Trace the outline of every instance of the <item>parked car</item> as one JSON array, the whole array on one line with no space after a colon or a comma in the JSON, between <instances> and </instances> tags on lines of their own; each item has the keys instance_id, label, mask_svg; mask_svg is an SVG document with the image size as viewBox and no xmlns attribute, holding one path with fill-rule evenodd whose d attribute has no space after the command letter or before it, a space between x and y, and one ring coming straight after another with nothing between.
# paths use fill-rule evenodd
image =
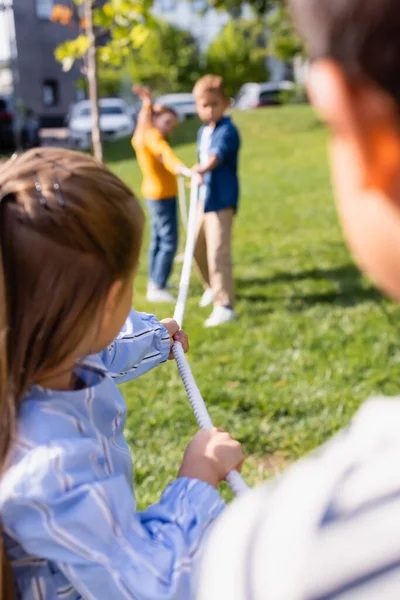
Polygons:
<instances>
[{"instance_id":1,"label":"parked car","mask_svg":"<svg viewBox=\"0 0 400 600\"><path fill-rule=\"evenodd\" d=\"M10 100L7 98L0 97L0 153L12 152L15 148L14 122L14 118L11 106Z\"/></svg>"},{"instance_id":2,"label":"parked car","mask_svg":"<svg viewBox=\"0 0 400 600\"><path fill-rule=\"evenodd\" d=\"M170 107L176 111L178 115L180 120L183 121L188 118L191 118L197 115L195 99L193 94L187 93L180 93L178 94L169 94L158 97L155 101L155 104L159 104Z\"/></svg>"},{"instance_id":3,"label":"parked car","mask_svg":"<svg viewBox=\"0 0 400 600\"><path fill-rule=\"evenodd\" d=\"M100 122L100 128L104 140L112 141L133 135L134 129L134 120L127 104L124 100L116 98L107 98L99 100ZM90 101L86 100L78 103L73 106L69 114L68 121L68 135L70 143L73 147L83 150L88 150L91 146L91 141L92 121Z\"/></svg>"},{"instance_id":4,"label":"parked car","mask_svg":"<svg viewBox=\"0 0 400 600\"><path fill-rule=\"evenodd\" d=\"M282 98L283 92L289 92L294 90L295 86L293 82L287 81L282 81L278 82L258 83L247 83L242 86L235 100L235 108L239 110L246 110L270 106L276 106L282 104Z\"/></svg>"},{"instance_id":5,"label":"parked car","mask_svg":"<svg viewBox=\"0 0 400 600\"><path fill-rule=\"evenodd\" d=\"M0 97L0 153L9 153L17 150L17 143L24 150L35 147L40 146L40 138L39 134L40 128L39 120L31 109L27 108L20 111L18 119L13 108L12 98L8 97Z\"/></svg>"}]
</instances>

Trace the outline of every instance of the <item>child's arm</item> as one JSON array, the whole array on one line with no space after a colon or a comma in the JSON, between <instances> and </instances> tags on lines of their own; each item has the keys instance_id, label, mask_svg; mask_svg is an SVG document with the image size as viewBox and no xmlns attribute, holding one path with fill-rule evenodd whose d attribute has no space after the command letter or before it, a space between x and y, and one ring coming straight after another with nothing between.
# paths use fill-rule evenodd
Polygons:
<instances>
[{"instance_id":1,"label":"child's arm","mask_svg":"<svg viewBox=\"0 0 400 600\"><path fill-rule=\"evenodd\" d=\"M152 125L151 119L152 117L152 100L150 90L147 88L138 88L134 87L134 92L138 94L142 101L142 106L138 116L135 132L132 139L132 144L135 149L145 144L145 132L150 129Z\"/></svg>"},{"instance_id":2,"label":"child's arm","mask_svg":"<svg viewBox=\"0 0 400 600\"><path fill-rule=\"evenodd\" d=\"M168 323L168 328L152 315L144 313L137 313L133 308L120 333L111 345L101 353L100 357L110 374L119 384L136 378L167 360L170 353L171 339L176 332L171 330Z\"/></svg>"},{"instance_id":3,"label":"child's arm","mask_svg":"<svg viewBox=\"0 0 400 600\"><path fill-rule=\"evenodd\" d=\"M173 151L168 143L157 129L152 129L148 131L147 130L145 138L147 147L151 152L164 166L170 172L175 175L181 174L187 170L183 164Z\"/></svg>"},{"instance_id":4,"label":"child's arm","mask_svg":"<svg viewBox=\"0 0 400 600\"><path fill-rule=\"evenodd\" d=\"M221 137L210 147L209 154L209 159L206 165L197 165L192 169L200 175L202 175L213 170L231 154L238 152L240 145L240 139L237 130L233 127L228 127Z\"/></svg>"},{"instance_id":5,"label":"child's arm","mask_svg":"<svg viewBox=\"0 0 400 600\"><path fill-rule=\"evenodd\" d=\"M208 172L213 170L217 167L220 162L220 161L216 155L211 155L208 161L205 165L197 165L192 169L200 175L202 175Z\"/></svg>"},{"instance_id":6,"label":"child's arm","mask_svg":"<svg viewBox=\"0 0 400 600\"><path fill-rule=\"evenodd\" d=\"M135 133L132 139L132 144L135 149L145 144L164 166L174 175L187 174L188 170L174 153L168 143L157 130L152 129L152 109L153 107L151 95L149 88L143 87L133 88L142 100L142 107L138 117Z\"/></svg>"}]
</instances>

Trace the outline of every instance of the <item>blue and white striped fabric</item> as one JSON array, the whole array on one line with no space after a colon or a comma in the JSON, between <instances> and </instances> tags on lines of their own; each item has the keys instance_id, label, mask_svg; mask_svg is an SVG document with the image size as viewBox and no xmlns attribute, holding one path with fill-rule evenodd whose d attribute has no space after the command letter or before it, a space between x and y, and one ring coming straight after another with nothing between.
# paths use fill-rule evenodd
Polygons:
<instances>
[{"instance_id":1,"label":"blue and white striped fabric","mask_svg":"<svg viewBox=\"0 0 400 600\"><path fill-rule=\"evenodd\" d=\"M83 598L90 600L133 599L137 600L186 599L190 596L192 562L204 533L222 510L223 504L217 491L203 482L187 479L177 479L164 492L159 503L142 513L136 512L132 483L132 460L123 433L126 417L126 406L116 384L135 378L166 360L170 349L168 332L153 316L132 312L120 335L102 355L89 357L77 371L87 387L79 391L57 392L35 387L30 390L22 404L18 437L12 464L0 483L0 511L6 536L6 547L12 561L22 600L76 600Z\"/></svg>"},{"instance_id":2,"label":"blue and white striped fabric","mask_svg":"<svg viewBox=\"0 0 400 600\"><path fill-rule=\"evenodd\" d=\"M400 596L400 398L378 398L367 402L353 419L351 425L318 451L294 465L276 482L265 485L242 496L229 507L213 529L197 574L199 584L196 600L337 600L398 600Z\"/></svg>"}]
</instances>

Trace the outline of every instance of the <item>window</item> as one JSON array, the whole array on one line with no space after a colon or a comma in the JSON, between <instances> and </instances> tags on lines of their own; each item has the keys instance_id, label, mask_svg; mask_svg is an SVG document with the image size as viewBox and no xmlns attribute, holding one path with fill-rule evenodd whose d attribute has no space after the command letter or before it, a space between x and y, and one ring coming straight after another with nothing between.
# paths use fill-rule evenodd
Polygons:
<instances>
[{"instance_id":1,"label":"window","mask_svg":"<svg viewBox=\"0 0 400 600\"><path fill-rule=\"evenodd\" d=\"M36 0L36 12L37 16L39 19L43 19L50 20L50 19L52 15L54 4L54 0Z\"/></svg>"},{"instance_id":2,"label":"window","mask_svg":"<svg viewBox=\"0 0 400 600\"><path fill-rule=\"evenodd\" d=\"M42 88L42 94L43 102L44 106L48 107L52 107L57 105L59 100L59 96L58 83L55 79L48 79L44 80Z\"/></svg>"}]
</instances>

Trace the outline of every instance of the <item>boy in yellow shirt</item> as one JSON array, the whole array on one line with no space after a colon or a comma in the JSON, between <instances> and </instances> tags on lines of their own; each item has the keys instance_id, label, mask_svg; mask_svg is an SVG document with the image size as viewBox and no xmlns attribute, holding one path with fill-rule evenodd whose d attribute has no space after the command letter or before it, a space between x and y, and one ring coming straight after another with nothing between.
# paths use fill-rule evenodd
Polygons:
<instances>
[{"instance_id":1,"label":"boy in yellow shirt","mask_svg":"<svg viewBox=\"0 0 400 600\"><path fill-rule=\"evenodd\" d=\"M142 190L150 214L151 228L151 238L149 254L149 280L147 294L148 302L175 302L174 298L167 289L167 283L172 270L173 263L178 244L178 229L176 200L177 192L177 175L187 170L172 150L167 140L178 124L178 116L172 108L164 106L152 106L150 91L146 88L135 88L135 93L141 97L143 103L135 133L132 139L132 144L136 152L138 162L143 175Z\"/></svg>"}]
</instances>

